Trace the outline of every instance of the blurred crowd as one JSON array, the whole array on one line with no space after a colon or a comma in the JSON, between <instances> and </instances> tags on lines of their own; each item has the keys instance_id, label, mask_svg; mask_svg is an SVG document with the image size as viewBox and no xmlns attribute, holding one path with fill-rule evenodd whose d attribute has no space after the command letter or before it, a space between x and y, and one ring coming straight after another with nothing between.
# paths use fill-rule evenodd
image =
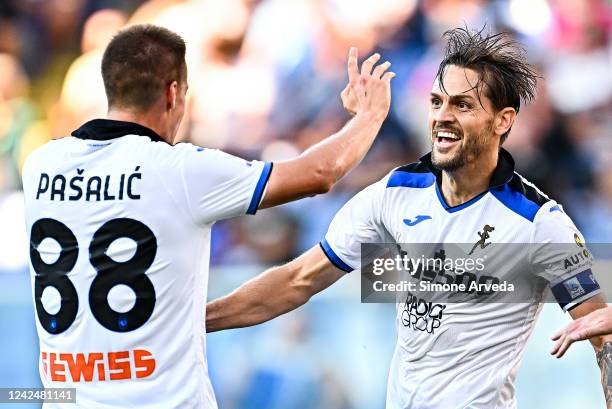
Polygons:
<instances>
[{"instance_id":1,"label":"blurred crowd","mask_svg":"<svg viewBox=\"0 0 612 409\"><path fill-rule=\"evenodd\" d=\"M443 48L441 35L446 29L460 25L512 33L525 45L529 60L539 68L542 76L536 102L522 109L506 146L516 157L519 171L564 205L591 242L609 242L612 238L612 98L611 52L612 15L607 0L522 0L500 1L464 0L264 0L144 0L3 0L0 5L0 196L5 199L20 188L19 171L26 156L36 147L53 138L66 136L86 120L104 116L107 108L100 72L101 55L112 34L126 25L146 22L163 25L182 34L188 43L189 105L178 138L203 146L219 148L244 157L277 160L291 157L340 128L347 119L338 96L346 82L345 63L348 47L356 44L362 57L376 51L392 62L395 73L392 110L373 148L363 164L349 175L331 194L263 213L260 217L219 223L214 233L213 264L282 262L316 243L324 233L330 218L346 199L399 164L414 161L430 147L426 131L427 97ZM10 200L0 206L3 224L17 222L11 215L19 205Z\"/></svg>"},{"instance_id":2,"label":"blurred crowd","mask_svg":"<svg viewBox=\"0 0 612 409\"><path fill-rule=\"evenodd\" d=\"M366 160L329 194L262 212L258 216L217 223L213 231L212 265L221 266L249 264L267 265L285 261L319 242L334 214L355 192L386 174L395 166L416 160L431 147L426 128L429 90L443 51L442 33L451 27L465 26L512 33L525 46L529 61L538 67L542 77L534 104L523 106L505 147L515 156L518 171L559 202L574 219L589 242L612 243L612 14L609 0L146 0L1 0L0 9L0 272L25 272L27 253L19 172L26 156L47 140L67 136L84 121L105 115L107 106L100 73L101 55L114 32L129 24L154 23L176 31L187 40L189 79L188 106L178 139L253 159L280 160L294 156L309 146L340 129L349 117L342 109L339 96L346 83L346 57L350 46L358 46L361 58L378 51L394 65L392 110ZM304 403L305 407L350 407L344 396L332 396L341 403L329 406ZM285 332L292 343L301 338L299 324ZM271 382L265 373L259 382ZM299 408L298 403L283 407Z\"/></svg>"}]
</instances>

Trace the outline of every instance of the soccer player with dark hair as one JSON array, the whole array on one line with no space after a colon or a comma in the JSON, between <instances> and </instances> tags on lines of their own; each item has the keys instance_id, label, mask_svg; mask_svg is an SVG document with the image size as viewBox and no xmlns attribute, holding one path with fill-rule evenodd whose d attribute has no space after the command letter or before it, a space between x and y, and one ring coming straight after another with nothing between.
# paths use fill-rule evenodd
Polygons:
<instances>
[{"instance_id":1,"label":"soccer player with dark hair","mask_svg":"<svg viewBox=\"0 0 612 409\"><path fill-rule=\"evenodd\" d=\"M431 151L418 162L395 169L381 180L358 193L337 213L321 243L286 265L273 268L249 281L230 294L208 304L207 331L213 331L261 323L300 306L347 273L361 268L361 244L373 243L467 243L465 255L494 258L493 263L509 276L526 271L535 284L529 289L534 297L520 302L440 303L412 294L397 306L397 341L389 372L387 394L387 409L516 408L514 381L524 348L538 316L544 291L549 287L563 309L576 319L606 305L591 270L591 261L588 257L567 263L574 254L556 251L560 248L576 253L585 251L582 236L559 205L514 171L514 160L503 147L522 103L533 99L537 80L536 72L526 61L521 47L505 34L486 35L481 31L459 28L445 32L446 52L435 77L430 97L428 125L431 139ZM610 344L610 337L595 336L590 340L597 351ZM518 247L501 243L523 243L524 254L516 253ZM549 243L570 243L574 246L550 246ZM604 384L606 398L611 393Z\"/></svg>"},{"instance_id":2,"label":"soccer player with dark hair","mask_svg":"<svg viewBox=\"0 0 612 409\"><path fill-rule=\"evenodd\" d=\"M343 129L290 160L272 164L247 160L187 143L172 145L185 110L187 75L184 39L167 29L150 25L137 25L119 32L107 46L102 63L102 74L108 99L108 118L89 121L68 137L51 141L31 154L23 169L26 221L30 243L31 274L40 348L40 374L44 387L75 387L77 408L217 408L207 369L204 321L212 225L216 220L231 218L327 191L365 156L387 114L390 103L390 63L376 64L380 56L376 54L365 60L358 73L357 49L350 49L348 65L351 95L356 97L356 114ZM46 403L45 408L76 407L72 404Z\"/></svg>"}]
</instances>

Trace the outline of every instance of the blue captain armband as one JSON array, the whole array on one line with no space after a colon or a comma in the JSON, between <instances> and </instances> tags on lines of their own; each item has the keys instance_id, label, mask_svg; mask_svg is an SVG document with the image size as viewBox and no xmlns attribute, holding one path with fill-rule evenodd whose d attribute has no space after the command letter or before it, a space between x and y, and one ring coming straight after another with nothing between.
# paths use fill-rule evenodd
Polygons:
<instances>
[{"instance_id":1,"label":"blue captain armband","mask_svg":"<svg viewBox=\"0 0 612 409\"><path fill-rule=\"evenodd\" d=\"M587 269L572 276L552 286L551 290L556 300L564 311L569 311L600 292L600 287L591 269Z\"/></svg>"}]
</instances>

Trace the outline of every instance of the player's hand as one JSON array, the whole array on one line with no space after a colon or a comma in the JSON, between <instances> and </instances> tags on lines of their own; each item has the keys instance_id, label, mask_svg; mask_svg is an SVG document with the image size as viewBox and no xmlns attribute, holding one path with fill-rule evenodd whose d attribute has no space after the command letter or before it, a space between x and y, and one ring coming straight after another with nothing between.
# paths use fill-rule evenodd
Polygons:
<instances>
[{"instance_id":1,"label":"player's hand","mask_svg":"<svg viewBox=\"0 0 612 409\"><path fill-rule=\"evenodd\" d=\"M391 65L389 61L383 63L376 66L374 65L380 60L380 56L377 52L371 56L362 63L361 72L358 68L358 53L355 47L350 48L347 65L349 82L342 92L341 97L344 108L353 116L359 113L370 114L382 120L386 117L390 106L391 95L390 88L390 81L396 74L392 72L386 72Z\"/></svg>"},{"instance_id":2,"label":"player's hand","mask_svg":"<svg viewBox=\"0 0 612 409\"><path fill-rule=\"evenodd\" d=\"M572 343L583 340L612 333L612 307L609 307L596 310L580 318L575 320L566 327L552 336L552 340L556 342L551 354L559 358L563 356Z\"/></svg>"}]
</instances>

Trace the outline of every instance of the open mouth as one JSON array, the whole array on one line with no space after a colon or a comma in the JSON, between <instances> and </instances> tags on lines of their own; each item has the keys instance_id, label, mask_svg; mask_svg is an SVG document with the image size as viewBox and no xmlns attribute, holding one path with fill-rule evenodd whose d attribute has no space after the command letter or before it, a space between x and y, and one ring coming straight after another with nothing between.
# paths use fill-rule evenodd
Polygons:
<instances>
[{"instance_id":1,"label":"open mouth","mask_svg":"<svg viewBox=\"0 0 612 409\"><path fill-rule=\"evenodd\" d=\"M449 131L434 131L434 143L441 147L449 147L459 142L462 139L456 133Z\"/></svg>"}]
</instances>

